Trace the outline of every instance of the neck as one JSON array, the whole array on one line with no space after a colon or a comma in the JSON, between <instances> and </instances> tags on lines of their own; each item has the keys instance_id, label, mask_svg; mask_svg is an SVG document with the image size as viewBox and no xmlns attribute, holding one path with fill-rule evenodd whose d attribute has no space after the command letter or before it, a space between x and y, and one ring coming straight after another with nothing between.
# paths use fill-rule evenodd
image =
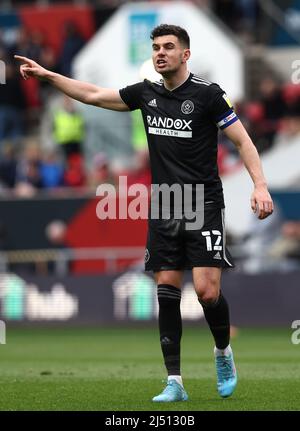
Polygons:
<instances>
[{"instance_id":1,"label":"neck","mask_svg":"<svg viewBox=\"0 0 300 431\"><path fill-rule=\"evenodd\" d=\"M172 90L178 87L187 80L188 77L190 73L189 71L185 69L186 70L181 71L177 71L176 74L168 75L163 76L164 84L165 88L171 91Z\"/></svg>"}]
</instances>

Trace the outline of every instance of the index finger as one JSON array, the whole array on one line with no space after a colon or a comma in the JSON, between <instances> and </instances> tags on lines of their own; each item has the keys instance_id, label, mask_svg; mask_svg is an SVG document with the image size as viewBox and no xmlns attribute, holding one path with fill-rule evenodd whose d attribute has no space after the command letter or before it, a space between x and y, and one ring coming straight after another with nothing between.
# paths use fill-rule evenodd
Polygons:
<instances>
[{"instance_id":1,"label":"index finger","mask_svg":"<svg viewBox=\"0 0 300 431\"><path fill-rule=\"evenodd\" d=\"M14 55L14 58L20 60L27 61L25 62L30 62L30 59L26 57L17 55Z\"/></svg>"}]
</instances>

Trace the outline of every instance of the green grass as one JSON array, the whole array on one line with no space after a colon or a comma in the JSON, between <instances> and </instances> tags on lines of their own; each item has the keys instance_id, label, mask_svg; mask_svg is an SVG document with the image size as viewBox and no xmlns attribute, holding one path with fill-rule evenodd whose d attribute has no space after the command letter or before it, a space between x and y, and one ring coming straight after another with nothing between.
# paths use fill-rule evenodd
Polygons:
<instances>
[{"instance_id":1,"label":"green grass","mask_svg":"<svg viewBox=\"0 0 300 431\"><path fill-rule=\"evenodd\" d=\"M182 373L190 401L171 404L152 403L151 398L160 392L163 387L162 379L165 375L156 328L72 329L13 329L7 328L7 345L0 345L0 410L14 410L18 411L35 410L125 410L176 411L180 410L197 411L220 410L300 410L300 345L291 344L291 331L279 329L265 330L240 330L238 336L232 340L239 377L238 387L230 399L221 399L216 392L216 383L212 349L213 343L207 328L185 328L182 343Z\"/></svg>"}]
</instances>

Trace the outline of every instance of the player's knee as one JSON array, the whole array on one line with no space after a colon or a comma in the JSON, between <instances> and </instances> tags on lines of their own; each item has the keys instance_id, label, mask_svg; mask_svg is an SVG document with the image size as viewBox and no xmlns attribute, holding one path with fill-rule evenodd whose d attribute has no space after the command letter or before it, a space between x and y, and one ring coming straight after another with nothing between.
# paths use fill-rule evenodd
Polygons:
<instances>
[{"instance_id":1,"label":"player's knee","mask_svg":"<svg viewBox=\"0 0 300 431\"><path fill-rule=\"evenodd\" d=\"M200 303L204 306L209 306L214 305L217 301L219 296L218 292L212 291L207 291L209 292L205 292L200 295L198 295L198 299Z\"/></svg>"},{"instance_id":2,"label":"player's knee","mask_svg":"<svg viewBox=\"0 0 300 431\"><path fill-rule=\"evenodd\" d=\"M198 297L200 303L208 306L214 304L218 299L220 290L219 287L219 283L215 280L210 280L205 283L207 284L203 284L196 286L195 287L196 293Z\"/></svg>"}]
</instances>

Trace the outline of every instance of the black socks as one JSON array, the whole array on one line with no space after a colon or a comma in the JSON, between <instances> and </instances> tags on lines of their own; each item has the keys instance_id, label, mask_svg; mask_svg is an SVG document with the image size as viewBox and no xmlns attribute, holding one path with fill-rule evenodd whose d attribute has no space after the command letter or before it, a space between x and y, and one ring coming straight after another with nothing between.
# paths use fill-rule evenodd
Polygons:
<instances>
[{"instance_id":1,"label":"black socks","mask_svg":"<svg viewBox=\"0 0 300 431\"><path fill-rule=\"evenodd\" d=\"M159 306L159 322L160 342L166 368L169 375L181 375L180 368L180 345L182 333L182 322L180 309L181 291L180 289L168 284L159 284L157 290ZM220 293L218 300L212 303L204 303L198 299L203 308L205 317L209 326L215 341L217 349L224 349L229 345L230 339L230 329L229 310L227 302L221 292Z\"/></svg>"},{"instance_id":2,"label":"black socks","mask_svg":"<svg viewBox=\"0 0 300 431\"><path fill-rule=\"evenodd\" d=\"M220 291L219 299L213 303L204 303L198 298L203 308L205 317L215 340L216 347L219 349L225 349L229 345L230 337L230 325L229 310L228 303Z\"/></svg>"},{"instance_id":3,"label":"black socks","mask_svg":"<svg viewBox=\"0 0 300 431\"><path fill-rule=\"evenodd\" d=\"M182 333L182 323L180 310L181 290L171 285L165 284L159 284L157 291L159 306L159 320L160 342L166 368L167 368L168 375L180 375L180 344Z\"/></svg>"}]
</instances>

